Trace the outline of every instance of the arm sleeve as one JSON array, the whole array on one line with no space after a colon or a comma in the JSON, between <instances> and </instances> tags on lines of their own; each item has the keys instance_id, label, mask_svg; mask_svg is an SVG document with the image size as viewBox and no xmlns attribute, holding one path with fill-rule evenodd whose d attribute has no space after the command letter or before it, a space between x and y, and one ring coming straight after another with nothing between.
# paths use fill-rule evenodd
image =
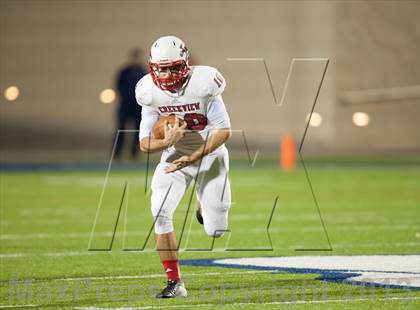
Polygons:
<instances>
[{"instance_id":1,"label":"arm sleeve","mask_svg":"<svg viewBox=\"0 0 420 310\"><path fill-rule=\"evenodd\" d=\"M217 69L214 69L211 76L212 80L211 83L211 87L210 94L213 96L217 96L222 94L226 86L226 81L220 72L217 71Z\"/></svg>"},{"instance_id":2,"label":"arm sleeve","mask_svg":"<svg viewBox=\"0 0 420 310\"><path fill-rule=\"evenodd\" d=\"M142 109L142 116L139 131L139 141L146 137L150 136L154 125L156 121L157 121L159 117L159 113L154 109L148 106L143 106Z\"/></svg>"},{"instance_id":3,"label":"arm sleeve","mask_svg":"<svg viewBox=\"0 0 420 310\"><path fill-rule=\"evenodd\" d=\"M144 107L145 106L150 106L152 102L152 96L151 83L152 83L150 75L147 75L140 79L140 80L136 85L135 92L136 100L138 104Z\"/></svg>"},{"instance_id":4,"label":"arm sleeve","mask_svg":"<svg viewBox=\"0 0 420 310\"><path fill-rule=\"evenodd\" d=\"M229 115L228 114L224 103L221 95L220 95L213 97L209 103L207 110L207 119L208 119L211 126L215 128L229 128L231 127Z\"/></svg>"}]
</instances>

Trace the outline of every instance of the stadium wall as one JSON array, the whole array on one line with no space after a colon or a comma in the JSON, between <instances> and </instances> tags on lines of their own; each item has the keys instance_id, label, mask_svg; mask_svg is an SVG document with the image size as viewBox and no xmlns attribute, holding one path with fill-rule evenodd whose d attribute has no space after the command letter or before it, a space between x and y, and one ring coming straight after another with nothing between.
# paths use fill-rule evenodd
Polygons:
<instances>
[{"instance_id":1,"label":"stadium wall","mask_svg":"<svg viewBox=\"0 0 420 310\"><path fill-rule=\"evenodd\" d=\"M2 1L0 13L0 42L1 66L0 85L2 90L11 85L19 86L21 94L17 101L7 102L2 96L0 105L1 125L1 149L4 160L29 157L38 152L47 152L54 158L58 152L82 151L108 155L115 127L114 116L116 104L102 104L99 100L100 90L113 87L116 70L123 64L128 50L134 46L141 46L146 52L153 41L161 35L172 34L182 37L188 44L196 63L217 66L229 82L224 98L232 118L233 129L245 131L251 144L272 153L278 149L278 141L281 135L290 134L298 141L303 134L307 115L310 110L324 66L323 62L298 62L294 68L283 105L276 106L262 61L229 61L228 58L263 58L268 67L277 102L280 100L292 58L328 58L330 62L315 111L322 116L322 126L309 128L305 149L308 154L321 155L342 154L352 156L356 154L412 154L418 151L419 96L412 88L419 84L419 28L418 24L419 4L415 1L336 2L330 1L182 1L94 2ZM361 128L354 126L351 121L352 114L359 111L370 113L370 125ZM372 102L370 90L376 90L377 100ZM411 94L405 94L403 87L411 87ZM395 87L401 96L392 96Z\"/></svg>"}]
</instances>

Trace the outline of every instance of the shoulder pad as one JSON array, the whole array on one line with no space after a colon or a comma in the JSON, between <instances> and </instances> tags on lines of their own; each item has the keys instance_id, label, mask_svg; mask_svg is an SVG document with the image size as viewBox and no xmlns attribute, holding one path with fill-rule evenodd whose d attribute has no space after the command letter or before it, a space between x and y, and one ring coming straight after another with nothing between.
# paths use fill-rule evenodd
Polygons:
<instances>
[{"instance_id":1,"label":"shoulder pad","mask_svg":"<svg viewBox=\"0 0 420 310\"><path fill-rule=\"evenodd\" d=\"M219 95L224 91L226 84L224 77L219 73L217 69L209 66L194 66L193 68L192 83L195 91L198 95L202 97L209 96L215 96Z\"/></svg>"},{"instance_id":2,"label":"shoulder pad","mask_svg":"<svg viewBox=\"0 0 420 310\"><path fill-rule=\"evenodd\" d=\"M149 73L140 79L136 86L135 91L136 100L139 105L144 106L150 106L152 102L152 89L153 85L154 85L151 77Z\"/></svg>"}]
</instances>

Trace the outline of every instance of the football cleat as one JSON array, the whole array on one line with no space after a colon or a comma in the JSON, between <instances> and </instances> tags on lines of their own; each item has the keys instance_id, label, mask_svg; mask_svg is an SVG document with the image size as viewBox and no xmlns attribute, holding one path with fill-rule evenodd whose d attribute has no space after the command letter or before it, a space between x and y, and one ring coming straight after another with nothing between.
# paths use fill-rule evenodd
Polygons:
<instances>
[{"instance_id":1,"label":"football cleat","mask_svg":"<svg viewBox=\"0 0 420 310\"><path fill-rule=\"evenodd\" d=\"M167 285L161 292L156 295L156 298L168 298L183 297L187 297L187 291L185 287L183 282L181 280L177 281L168 280Z\"/></svg>"},{"instance_id":2,"label":"football cleat","mask_svg":"<svg viewBox=\"0 0 420 310\"><path fill-rule=\"evenodd\" d=\"M203 218L201 212L201 207L198 207L196 211L196 215L197 221L201 224L203 224Z\"/></svg>"}]
</instances>

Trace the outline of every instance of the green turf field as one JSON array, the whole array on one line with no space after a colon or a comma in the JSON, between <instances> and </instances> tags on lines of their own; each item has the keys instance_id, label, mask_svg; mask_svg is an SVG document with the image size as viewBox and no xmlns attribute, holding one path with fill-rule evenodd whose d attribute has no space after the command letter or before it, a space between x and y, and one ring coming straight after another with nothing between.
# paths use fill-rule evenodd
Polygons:
<instances>
[{"instance_id":1,"label":"green turf field","mask_svg":"<svg viewBox=\"0 0 420 310\"><path fill-rule=\"evenodd\" d=\"M104 182L105 172L39 172L1 173L1 308L15 307L53 309L111 308L212 309L216 306L223 306L227 309L264 309L281 308L304 309L420 309L420 290L399 288L385 288L328 282L317 280L318 274L298 274L265 270L195 266L182 266L181 270L189 295L187 299L157 300L153 297L166 283L153 243L153 235L146 241L152 222L148 205L148 193L145 189L145 171L110 171L91 244L92 248L107 248L111 241L116 215L120 206L124 183L127 186L112 251L87 251L88 245ZM303 170L285 173L274 167L232 167L231 174L233 204L230 213L230 232L213 244L214 251L193 251L212 247L212 241L192 216L195 200L193 196L189 215L186 219L181 247L181 259L269 256L391 254L420 254L419 167L414 165L399 166L395 164L389 167L382 165L308 166L310 175L333 251L296 251L296 249L329 249L329 244L321 223ZM176 213L176 231L180 236L191 192L188 192ZM272 219L269 228L271 243L266 230L272 210ZM144 249L144 251L125 251L121 249Z\"/></svg>"}]
</instances>

